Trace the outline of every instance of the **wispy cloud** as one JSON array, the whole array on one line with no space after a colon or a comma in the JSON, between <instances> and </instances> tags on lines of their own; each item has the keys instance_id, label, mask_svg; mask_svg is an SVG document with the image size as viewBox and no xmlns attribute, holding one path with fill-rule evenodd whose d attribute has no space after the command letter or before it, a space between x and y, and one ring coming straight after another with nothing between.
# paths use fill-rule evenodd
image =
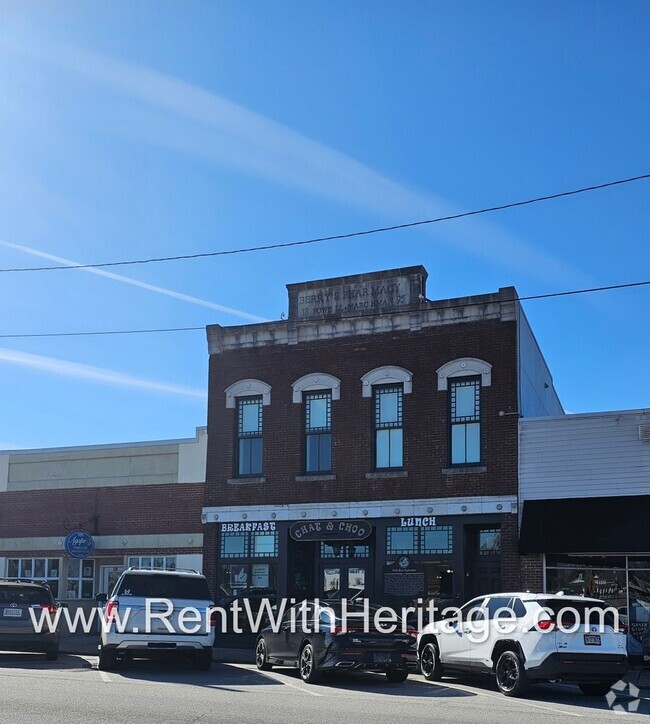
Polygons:
<instances>
[{"instance_id":1,"label":"wispy cloud","mask_svg":"<svg viewBox=\"0 0 650 724\"><path fill-rule=\"evenodd\" d=\"M393 220L405 220L454 213L464 210L441 196L417 192L349 156L310 139L292 129L195 85L142 66L113 59L75 47L59 45L46 48L14 48L15 52L38 53L41 59L137 101L139 105L128 112L124 132L137 135L138 139L194 155L274 182L291 186ZM429 229L437 239L506 267L555 284L588 284L592 280L580 270L552 255L508 234L495 223L478 219L466 219L461 223L447 224ZM143 113L147 105L155 112Z\"/></svg>"},{"instance_id":2,"label":"wispy cloud","mask_svg":"<svg viewBox=\"0 0 650 724\"><path fill-rule=\"evenodd\" d=\"M222 305L144 282L125 276L96 268L83 268L79 270L86 272L173 298L235 316L249 321L258 322L269 321L264 318L247 312ZM82 263L22 245L0 240L0 245L15 250L40 258L66 265L81 265Z\"/></svg>"},{"instance_id":3,"label":"wispy cloud","mask_svg":"<svg viewBox=\"0 0 650 724\"><path fill-rule=\"evenodd\" d=\"M142 378L103 368L20 351L6 348L0 348L0 362L47 373L82 380L120 386L145 391L177 395L205 400L206 392L200 389Z\"/></svg>"}]
</instances>

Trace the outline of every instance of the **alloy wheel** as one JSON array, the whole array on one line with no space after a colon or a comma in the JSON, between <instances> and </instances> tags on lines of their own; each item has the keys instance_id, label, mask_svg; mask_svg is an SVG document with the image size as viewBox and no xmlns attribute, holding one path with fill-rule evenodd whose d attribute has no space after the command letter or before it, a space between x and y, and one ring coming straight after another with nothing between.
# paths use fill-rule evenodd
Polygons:
<instances>
[{"instance_id":1,"label":"alloy wheel","mask_svg":"<svg viewBox=\"0 0 650 724\"><path fill-rule=\"evenodd\" d=\"M510 691L515 688L519 677L519 672L517 664L514 657L501 657L499 660L496 673L499 685L504 691Z\"/></svg>"},{"instance_id":2,"label":"alloy wheel","mask_svg":"<svg viewBox=\"0 0 650 724\"><path fill-rule=\"evenodd\" d=\"M300 662L300 670L301 676L304 680L308 680L311 675L313 666L313 655L312 651L311 646L307 645L303 648L301 655Z\"/></svg>"},{"instance_id":3,"label":"alloy wheel","mask_svg":"<svg viewBox=\"0 0 650 724\"><path fill-rule=\"evenodd\" d=\"M258 668L262 668L266 662L266 658L265 643L261 638L257 645L256 650L256 664Z\"/></svg>"},{"instance_id":4,"label":"alloy wheel","mask_svg":"<svg viewBox=\"0 0 650 724\"><path fill-rule=\"evenodd\" d=\"M422 671L425 676L430 676L433 672L435 664L433 648L429 646L425 646L424 650L422 651L421 658L421 667Z\"/></svg>"}]
</instances>

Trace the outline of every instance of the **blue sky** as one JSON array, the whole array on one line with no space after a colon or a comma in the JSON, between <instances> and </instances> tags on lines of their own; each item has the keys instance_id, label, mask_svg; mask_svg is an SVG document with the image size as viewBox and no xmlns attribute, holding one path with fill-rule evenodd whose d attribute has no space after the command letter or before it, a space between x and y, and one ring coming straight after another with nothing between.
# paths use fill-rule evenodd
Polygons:
<instances>
[{"instance_id":1,"label":"blue sky","mask_svg":"<svg viewBox=\"0 0 650 724\"><path fill-rule=\"evenodd\" d=\"M487 206L648 172L649 67L646 35L650 14L647 2L353 2L128 1L52 2L0 2L0 267L46 265L58 259L92 262L234 248L344 232ZM109 269L111 276L77 270L0 276L1 334L244 323L256 319L277 319L286 308L284 283L421 263L429 269L429 298L488 292L513 283L523 295L649 278L650 181L633 185L433 227L295 249L204 260ZM56 446L191 436L206 419L207 349L202 331L164 335L23 340L0 339L0 448ZM650 407L648 310L649 288L527 303L525 307L568 411Z\"/></svg>"}]
</instances>

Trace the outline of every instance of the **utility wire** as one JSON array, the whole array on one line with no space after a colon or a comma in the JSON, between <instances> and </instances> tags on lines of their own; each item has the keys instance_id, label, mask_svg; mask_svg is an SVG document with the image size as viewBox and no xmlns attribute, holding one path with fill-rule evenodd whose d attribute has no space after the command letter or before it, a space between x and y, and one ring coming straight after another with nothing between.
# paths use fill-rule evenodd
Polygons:
<instances>
[{"instance_id":1,"label":"utility wire","mask_svg":"<svg viewBox=\"0 0 650 724\"><path fill-rule=\"evenodd\" d=\"M514 208L630 183L650 179L650 173L553 194L446 216L353 232L290 242L263 245L259 246L219 251L132 260L86 264L9 268L0 268L0 273L28 272L96 268L146 264L232 255L315 244L329 241L346 239L427 225Z\"/></svg>"},{"instance_id":2,"label":"utility wire","mask_svg":"<svg viewBox=\"0 0 650 724\"><path fill-rule=\"evenodd\" d=\"M73 337L141 334L199 331L205 331L205 326L194 326L193 327L159 328L120 330L106 330L100 331L18 334L0 334L0 339L39 338L54 337ZM508 300L501 300L505 303L512 301L520 301L543 299L623 289L650 285L650 280L644 281L566 291L518 297ZM445 306L445 310L469 306L467 303ZM433 301L426 299L427 304Z\"/></svg>"}]
</instances>

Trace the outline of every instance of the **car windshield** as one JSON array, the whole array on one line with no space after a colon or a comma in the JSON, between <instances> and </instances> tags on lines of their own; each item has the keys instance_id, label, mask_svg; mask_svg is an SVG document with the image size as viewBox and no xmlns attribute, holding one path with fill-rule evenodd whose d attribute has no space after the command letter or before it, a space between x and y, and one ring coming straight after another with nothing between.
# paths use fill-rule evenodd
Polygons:
<instances>
[{"instance_id":1,"label":"car windshield","mask_svg":"<svg viewBox=\"0 0 650 724\"><path fill-rule=\"evenodd\" d=\"M114 595L148 598L184 599L201 600L210 600L211 598L207 582L205 578L175 575L157 574L126 574L122 579Z\"/></svg>"},{"instance_id":2,"label":"car windshield","mask_svg":"<svg viewBox=\"0 0 650 724\"><path fill-rule=\"evenodd\" d=\"M8 587L0 587L0 606L14 604L26 606L41 605L49 605L53 602L50 593L47 589L34 587L6 586Z\"/></svg>"}]
</instances>

